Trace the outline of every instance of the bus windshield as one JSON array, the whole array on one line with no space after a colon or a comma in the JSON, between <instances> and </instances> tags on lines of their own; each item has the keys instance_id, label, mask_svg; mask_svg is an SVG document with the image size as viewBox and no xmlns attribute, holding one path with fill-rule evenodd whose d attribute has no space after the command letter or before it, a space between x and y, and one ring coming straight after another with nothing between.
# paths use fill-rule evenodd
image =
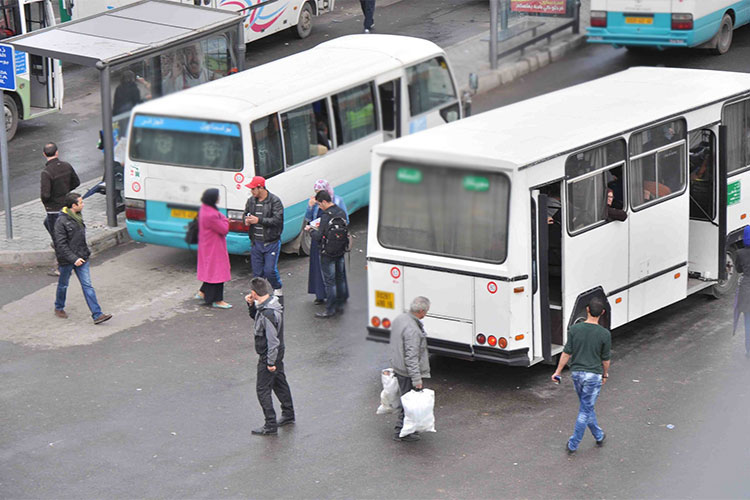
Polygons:
<instances>
[{"instance_id":1,"label":"bus windshield","mask_svg":"<svg viewBox=\"0 0 750 500\"><path fill-rule=\"evenodd\" d=\"M503 263L507 254L508 207L510 186L509 179L503 174L484 171L418 165L389 161L383 165L380 190L380 212L378 228L378 240L384 247L495 263Z\"/></svg>"},{"instance_id":2,"label":"bus windshield","mask_svg":"<svg viewBox=\"0 0 750 500\"><path fill-rule=\"evenodd\" d=\"M174 118L137 114L134 119L132 139L130 143L130 159L154 163L232 171L242 171L242 144L239 124Z\"/></svg>"}]
</instances>

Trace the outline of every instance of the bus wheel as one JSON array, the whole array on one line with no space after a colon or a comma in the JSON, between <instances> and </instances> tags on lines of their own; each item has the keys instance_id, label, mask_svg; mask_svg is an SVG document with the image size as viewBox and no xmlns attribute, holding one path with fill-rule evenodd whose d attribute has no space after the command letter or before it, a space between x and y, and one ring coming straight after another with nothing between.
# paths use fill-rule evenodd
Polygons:
<instances>
[{"instance_id":1,"label":"bus wheel","mask_svg":"<svg viewBox=\"0 0 750 500\"><path fill-rule=\"evenodd\" d=\"M721 298L733 293L737 285L739 277L736 267L736 249L731 247L727 249L726 260L726 264L727 276L726 280L722 280L712 287L710 293L715 298Z\"/></svg>"},{"instance_id":2,"label":"bus wheel","mask_svg":"<svg viewBox=\"0 0 750 500\"><path fill-rule=\"evenodd\" d=\"M299 39L303 39L309 36L312 31L313 21L313 9L309 2L306 2L302 7L300 14L298 23L296 27L296 33Z\"/></svg>"},{"instance_id":3,"label":"bus wheel","mask_svg":"<svg viewBox=\"0 0 750 500\"><path fill-rule=\"evenodd\" d=\"M310 231L302 231L300 241L299 247L299 251L300 255L309 256L311 249L311 243L312 239Z\"/></svg>"},{"instance_id":4,"label":"bus wheel","mask_svg":"<svg viewBox=\"0 0 750 500\"><path fill-rule=\"evenodd\" d=\"M6 94L4 97L4 107L5 123L7 138L8 141L12 140L17 130L19 115L17 106L13 98Z\"/></svg>"},{"instance_id":5,"label":"bus wheel","mask_svg":"<svg viewBox=\"0 0 750 500\"><path fill-rule=\"evenodd\" d=\"M732 42L733 34L733 22L731 16L725 14L723 18L716 37L717 37L716 46L713 50L713 53L717 55L722 55L729 51Z\"/></svg>"}]
</instances>

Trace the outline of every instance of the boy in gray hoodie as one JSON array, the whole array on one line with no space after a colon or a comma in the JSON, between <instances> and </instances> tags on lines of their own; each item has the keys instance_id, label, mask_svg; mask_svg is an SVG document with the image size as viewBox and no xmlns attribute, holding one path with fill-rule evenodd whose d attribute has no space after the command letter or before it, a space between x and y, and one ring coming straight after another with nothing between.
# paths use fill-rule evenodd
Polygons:
<instances>
[{"instance_id":1,"label":"boy in gray hoodie","mask_svg":"<svg viewBox=\"0 0 750 500\"><path fill-rule=\"evenodd\" d=\"M290 425L296 421L290 389L285 376L283 360L284 355L283 310L278 298L271 295L273 289L265 278L256 277L251 280L251 291L245 298L249 305L249 313L254 321L254 338L255 348L259 358L257 369L256 392L265 417L265 425L251 431L255 435L276 435L278 426ZM275 393L281 404L282 418L277 423L271 393Z\"/></svg>"}]
</instances>

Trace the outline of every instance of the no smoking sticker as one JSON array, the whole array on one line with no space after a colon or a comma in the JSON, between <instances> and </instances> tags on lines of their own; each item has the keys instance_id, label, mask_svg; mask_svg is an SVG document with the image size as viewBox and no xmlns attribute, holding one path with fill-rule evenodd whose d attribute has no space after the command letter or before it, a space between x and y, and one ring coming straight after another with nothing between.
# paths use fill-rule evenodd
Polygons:
<instances>
[{"instance_id":1,"label":"no smoking sticker","mask_svg":"<svg viewBox=\"0 0 750 500\"><path fill-rule=\"evenodd\" d=\"M244 175L241 173L236 173L234 176L234 178L235 182L239 184L243 182L244 180Z\"/></svg>"},{"instance_id":2,"label":"no smoking sticker","mask_svg":"<svg viewBox=\"0 0 750 500\"><path fill-rule=\"evenodd\" d=\"M490 294L494 294L497 292L498 288L498 287L496 283L491 281L487 285L487 289Z\"/></svg>"},{"instance_id":3,"label":"no smoking sticker","mask_svg":"<svg viewBox=\"0 0 750 500\"><path fill-rule=\"evenodd\" d=\"M400 278L401 273L400 271L397 267L393 267L390 272L392 278L396 279Z\"/></svg>"},{"instance_id":4,"label":"no smoking sticker","mask_svg":"<svg viewBox=\"0 0 750 500\"><path fill-rule=\"evenodd\" d=\"M131 186L133 191L133 192L137 193L140 192L141 188L141 186L139 182L133 182Z\"/></svg>"}]
</instances>

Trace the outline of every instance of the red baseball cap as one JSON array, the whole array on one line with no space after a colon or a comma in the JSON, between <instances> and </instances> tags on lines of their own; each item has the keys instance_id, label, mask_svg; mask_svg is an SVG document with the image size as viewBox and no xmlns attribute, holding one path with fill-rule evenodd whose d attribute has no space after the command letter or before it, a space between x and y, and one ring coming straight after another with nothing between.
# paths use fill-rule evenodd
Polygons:
<instances>
[{"instance_id":1,"label":"red baseball cap","mask_svg":"<svg viewBox=\"0 0 750 500\"><path fill-rule=\"evenodd\" d=\"M252 189L258 187L265 187L265 181L264 177L260 176L254 176L249 184L249 187Z\"/></svg>"}]
</instances>

